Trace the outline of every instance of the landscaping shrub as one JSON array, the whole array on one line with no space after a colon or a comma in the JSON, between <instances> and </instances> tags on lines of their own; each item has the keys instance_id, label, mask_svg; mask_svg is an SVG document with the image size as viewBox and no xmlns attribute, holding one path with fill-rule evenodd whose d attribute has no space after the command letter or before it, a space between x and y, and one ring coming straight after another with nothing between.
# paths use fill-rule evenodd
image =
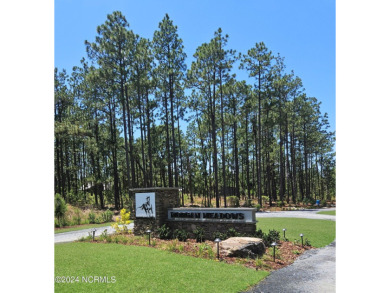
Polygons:
<instances>
[{"instance_id":1,"label":"landscaping shrub","mask_svg":"<svg viewBox=\"0 0 390 293\"><path fill-rule=\"evenodd\" d=\"M218 231L219 232L215 232L214 231L213 236L214 239L219 238L222 240L224 240L228 238L226 234Z\"/></svg>"},{"instance_id":2,"label":"landscaping shrub","mask_svg":"<svg viewBox=\"0 0 390 293\"><path fill-rule=\"evenodd\" d=\"M127 237L123 237L121 240L122 245L123 244L127 244L128 240L128 238Z\"/></svg>"},{"instance_id":3,"label":"landscaping shrub","mask_svg":"<svg viewBox=\"0 0 390 293\"><path fill-rule=\"evenodd\" d=\"M210 259L214 259L215 258L215 254L212 248L212 246L208 245L206 249L208 258Z\"/></svg>"},{"instance_id":4,"label":"landscaping shrub","mask_svg":"<svg viewBox=\"0 0 390 293\"><path fill-rule=\"evenodd\" d=\"M196 242L203 242L204 240L204 229L200 227L197 227L195 231L194 229L194 231Z\"/></svg>"},{"instance_id":5,"label":"landscaping shrub","mask_svg":"<svg viewBox=\"0 0 390 293\"><path fill-rule=\"evenodd\" d=\"M252 199L245 199L245 201L243 205L243 207L252 207L253 206L252 203Z\"/></svg>"},{"instance_id":6,"label":"landscaping shrub","mask_svg":"<svg viewBox=\"0 0 390 293\"><path fill-rule=\"evenodd\" d=\"M174 240L169 243L168 242L167 249L168 251L175 252L178 250L177 245L178 243L176 239Z\"/></svg>"},{"instance_id":7,"label":"landscaping shrub","mask_svg":"<svg viewBox=\"0 0 390 293\"><path fill-rule=\"evenodd\" d=\"M101 216L102 218L102 222L107 223L105 222L110 222L112 221L113 213L112 211L108 210L107 209L104 213L103 212Z\"/></svg>"},{"instance_id":8,"label":"landscaping shrub","mask_svg":"<svg viewBox=\"0 0 390 293\"><path fill-rule=\"evenodd\" d=\"M240 235L241 234L237 232L234 228L230 228L226 233L227 238L232 237L239 237Z\"/></svg>"},{"instance_id":9,"label":"landscaping shrub","mask_svg":"<svg viewBox=\"0 0 390 293\"><path fill-rule=\"evenodd\" d=\"M55 217L57 218L58 224L61 227L64 221L64 219L67 208L65 201L60 194L55 194Z\"/></svg>"},{"instance_id":10,"label":"landscaping shrub","mask_svg":"<svg viewBox=\"0 0 390 293\"><path fill-rule=\"evenodd\" d=\"M188 234L185 230L181 229L176 229L173 234L173 236L174 238L184 242L188 239Z\"/></svg>"},{"instance_id":11,"label":"landscaping shrub","mask_svg":"<svg viewBox=\"0 0 390 293\"><path fill-rule=\"evenodd\" d=\"M96 223L96 215L92 210L88 215L88 217L89 223L93 224Z\"/></svg>"},{"instance_id":12,"label":"landscaping shrub","mask_svg":"<svg viewBox=\"0 0 390 293\"><path fill-rule=\"evenodd\" d=\"M206 243L202 243L204 244L201 244L196 252L196 256L201 257L207 256L207 257L211 259L215 258L215 254L211 246Z\"/></svg>"},{"instance_id":13,"label":"landscaping shrub","mask_svg":"<svg viewBox=\"0 0 390 293\"><path fill-rule=\"evenodd\" d=\"M265 246L270 247L272 242L279 242L280 240L280 232L276 230L269 230L269 232L268 234L264 233L262 238L265 245Z\"/></svg>"},{"instance_id":14,"label":"landscaping shrub","mask_svg":"<svg viewBox=\"0 0 390 293\"><path fill-rule=\"evenodd\" d=\"M159 238L162 239L171 239L171 232L168 226L167 227L165 223L164 225L157 229L158 235L159 233Z\"/></svg>"},{"instance_id":15,"label":"landscaping shrub","mask_svg":"<svg viewBox=\"0 0 390 293\"><path fill-rule=\"evenodd\" d=\"M255 206L258 212L260 210L261 206L260 204L256 204Z\"/></svg>"},{"instance_id":16,"label":"landscaping shrub","mask_svg":"<svg viewBox=\"0 0 390 293\"><path fill-rule=\"evenodd\" d=\"M126 212L126 209L122 209L120 212L120 217L118 217L117 216L116 221L114 224L110 225L115 229L116 233L127 233L128 231L127 225L130 224L130 212Z\"/></svg>"},{"instance_id":17,"label":"landscaping shrub","mask_svg":"<svg viewBox=\"0 0 390 293\"><path fill-rule=\"evenodd\" d=\"M228 196L227 199L228 206L233 207L239 207L239 200L237 196Z\"/></svg>"},{"instance_id":18,"label":"landscaping shrub","mask_svg":"<svg viewBox=\"0 0 390 293\"><path fill-rule=\"evenodd\" d=\"M254 237L261 238L262 239L264 234L263 233L261 229L259 229L254 233Z\"/></svg>"},{"instance_id":19,"label":"landscaping shrub","mask_svg":"<svg viewBox=\"0 0 390 293\"><path fill-rule=\"evenodd\" d=\"M304 246L311 246L311 242L306 238L305 237Z\"/></svg>"},{"instance_id":20,"label":"landscaping shrub","mask_svg":"<svg viewBox=\"0 0 390 293\"><path fill-rule=\"evenodd\" d=\"M106 229L100 234L99 239L100 240L105 240L108 236L107 229Z\"/></svg>"},{"instance_id":21,"label":"landscaping shrub","mask_svg":"<svg viewBox=\"0 0 390 293\"><path fill-rule=\"evenodd\" d=\"M101 216L97 216L95 220L96 225L97 224L100 224L104 222Z\"/></svg>"}]
</instances>

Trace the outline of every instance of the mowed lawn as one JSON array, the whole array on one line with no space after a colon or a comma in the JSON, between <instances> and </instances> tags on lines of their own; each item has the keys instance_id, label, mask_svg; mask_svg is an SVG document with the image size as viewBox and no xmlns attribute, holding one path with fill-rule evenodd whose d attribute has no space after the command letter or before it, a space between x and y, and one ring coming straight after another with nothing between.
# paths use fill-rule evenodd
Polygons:
<instances>
[{"instance_id":1,"label":"mowed lawn","mask_svg":"<svg viewBox=\"0 0 390 293\"><path fill-rule=\"evenodd\" d=\"M230 265L216 261L191 257L147 247L129 246L118 244L86 243L67 243L55 245L55 277L67 276L79 277L79 282L71 283L55 283L55 292L181 292L240 292L257 283L269 274L266 272L249 269L239 265ZM88 276L107 277L106 281L115 276L115 283L83 282L82 277L90 277Z\"/></svg>"},{"instance_id":2,"label":"mowed lawn","mask_svg":"<svg viewBox=\"0 0 390 293\"><path fill-rule=\"evenodd\" d=\"M333 215L335 216L336 214L336 210L332 210L334 211L323 211L316 213L318 214Z\"/></svg>"},{"instance_id":3,"label":"mowed lawn","mask_svg":"<svg viewBox=\"0 0 390 293\"><path fill-rule=\"evenodd\" d=\"M287 229L286 230L286 238L290 241L299 240L299 244L301 240L300 233L304 234L303 240L307 238L311 245L315 247L323 247L329 244L334 241L336 233L335 229L336 223L335 221L327 220L306 219L296 218L258 218L257 229L261 229L264 233L268 233L270 230L274 229L280 232L281 241L283 238L283 228Z\"/></svg>"}]
</instances>

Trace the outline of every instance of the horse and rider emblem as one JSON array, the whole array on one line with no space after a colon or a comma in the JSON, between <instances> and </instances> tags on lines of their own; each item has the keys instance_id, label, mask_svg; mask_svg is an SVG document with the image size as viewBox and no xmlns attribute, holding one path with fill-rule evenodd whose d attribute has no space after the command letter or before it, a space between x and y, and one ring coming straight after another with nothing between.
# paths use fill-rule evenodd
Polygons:
<instances>
[{"instance_id":1,"label":"horse and rider emblem","mask_svg":"<svg viewBox=\"0 0 390 293\"><path fill-rule=\"evenodd\" d=\"M155 217L155 208L154 210L155 202L155 193L136 193L136 217Z\"/></svg>"}]
</instances>

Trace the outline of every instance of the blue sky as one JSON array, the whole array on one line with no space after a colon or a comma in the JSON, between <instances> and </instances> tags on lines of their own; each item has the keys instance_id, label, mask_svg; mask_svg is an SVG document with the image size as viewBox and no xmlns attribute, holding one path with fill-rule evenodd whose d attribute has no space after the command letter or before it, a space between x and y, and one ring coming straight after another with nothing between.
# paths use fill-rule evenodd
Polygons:
<instances>
[{"instance_id":1,"label":"blue sky","mask_svg":"<svg viewBox=\"0 0 390 293\"><path fill-rule=\"evenodd\" d=\"M301 78L305 89L308 96L315 97L322 102L321 111L328 113L331 130L335 130L335 0L314 1L310 0L246 1L221 0L207 1L167 1L147 0L143 1L125 0L62 0L55 3L55 66L70 72L72 67L79 64L80 59L86 56L84 40L94 41L97 26L105 22L107 15L118 9L122 12L130 24L130 28L136 33L143 37L152 39L154 31L158 29L158 24L167 12L178 29L179 36L183 39L188 65L193 61L192 56L199 45L210 40L217 29L221 27L224 33L230 35L228 47L244 54L258 42L263 41L271 51L285 57L286 71L294 70L295 74ZM245 71L238 72L238 79L247 79Z\"/></svg>"}]
</instances>

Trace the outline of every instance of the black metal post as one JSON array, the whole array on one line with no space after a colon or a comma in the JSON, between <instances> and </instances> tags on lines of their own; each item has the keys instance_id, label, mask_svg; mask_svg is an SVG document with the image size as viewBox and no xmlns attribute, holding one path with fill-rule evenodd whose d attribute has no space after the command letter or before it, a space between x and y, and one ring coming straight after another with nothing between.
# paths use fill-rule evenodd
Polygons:
<instances>
[{"instance_id":1,"label":"black metal post","mask_svg":"<svg viewBox=\"0 0 390 293\"><path fill-rule=\"evenodd\" d=\"M273 259L275 263L275 247L277 246L273 246Z\"/></svg>"}]
</instances>

